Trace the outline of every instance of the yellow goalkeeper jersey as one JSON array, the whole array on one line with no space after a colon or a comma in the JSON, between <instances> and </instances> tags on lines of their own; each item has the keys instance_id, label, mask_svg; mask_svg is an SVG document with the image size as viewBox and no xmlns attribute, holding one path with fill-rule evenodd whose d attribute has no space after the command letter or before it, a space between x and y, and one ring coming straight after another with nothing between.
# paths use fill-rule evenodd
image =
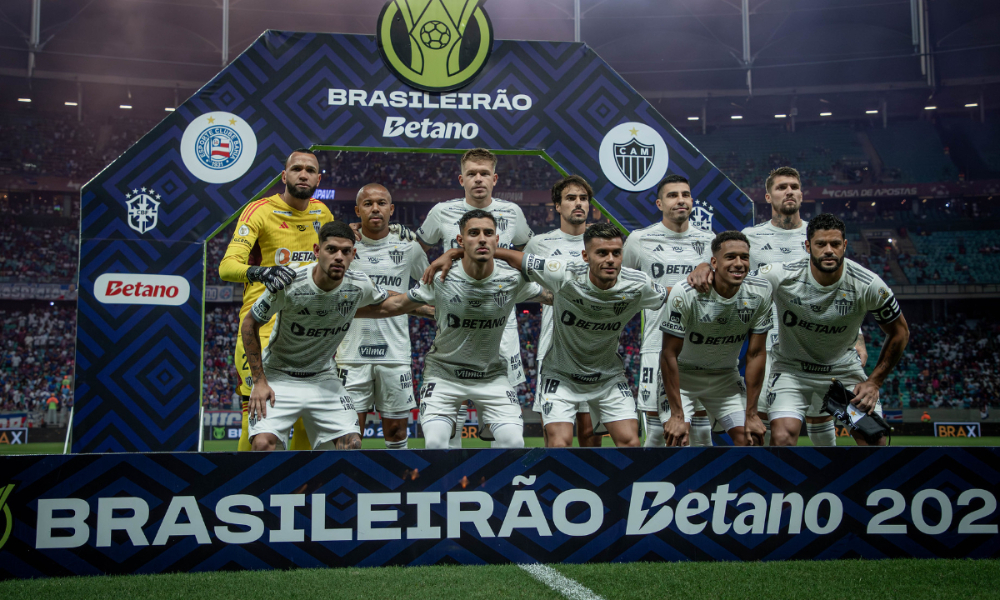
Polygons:
<instances>
[{"instance_id":1,"label":"yellow goalkeeper jersey","mask_svg":"<svg viewBox=\"0 0 1000 600\"><path fill-rule=\"evenodd\" d=\"M243 302L239 317L241 323L252 305L267 287L262 283L249 283L246 277L249 259L253 256L259 260L259 266L287 266L293 268L316 261L313 249L318 240L318 233L323 224L334 220L332 213L320 200L310 199L306 211L295 210L282 200L281 194L255 201L246 207L238 220L236 230L219 267L220 276L224 281L244 282ZM261 340L266 346L268 340Z\"/></svg>"}]
</instances>

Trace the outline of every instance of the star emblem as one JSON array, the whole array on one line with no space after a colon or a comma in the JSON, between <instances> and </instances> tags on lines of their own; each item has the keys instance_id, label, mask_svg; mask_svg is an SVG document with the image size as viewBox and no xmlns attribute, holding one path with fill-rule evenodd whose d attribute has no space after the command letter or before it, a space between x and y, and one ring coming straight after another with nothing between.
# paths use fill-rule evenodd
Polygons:
<instances>
[{"instance_id":1,"label":"star emblem","mask_svg":"<svg viewBox=\"0 0 1000 600\"><path fill-rule=\"evenodd\" d=\"M214 124L215 120L214 117L209 117L208 120L209 124Z\"/></svg>"},{"instance_id":2,"label":"star emblem","mask_svg":"<svg viewBox=\"0 0 1000 600\"><path fill-rule=\"evenodd\" d=\"M132 194L137 194L138 192L138 190L137 189L133 189L132 192Z\"/></svg>"},{"instance_id":3,"label":"star emblem","mask_svg":"<svg viewBox=\"0 0 1000 600\"><path fill-rule=\"evenodd\" d=\"M236 124L236 120L234 119L230 119L229 121L230 125L234 125Z\"/></svg>"},{"instance_id":4,"label":"star emblem","mask_svg":"<svg viewBox=\"0 0 1000 600\"><path fill-rule=\"evenodd\" d=\"M630 129L629 132L632 136L637 136L638 134L638 130L634 127Z\"/></svg>"},{"instance_id":5,"label":"star emblem","mask_svg":"<svg viewBox=\"0 0 1000 600\"><path fill-rule=\"evenodd\" d=\"M146 193L147 189L146 187L142 187L141 189L144 193L145 191Z\"/></svg>"}]
</instances>

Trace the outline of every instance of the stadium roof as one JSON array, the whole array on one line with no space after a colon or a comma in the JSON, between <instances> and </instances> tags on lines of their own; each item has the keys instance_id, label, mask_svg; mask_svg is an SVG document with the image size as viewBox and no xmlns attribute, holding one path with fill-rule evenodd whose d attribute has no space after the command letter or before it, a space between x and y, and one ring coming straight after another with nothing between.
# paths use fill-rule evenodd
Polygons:
<instances>
[{"instance_id":1,"label":"stadium roof","mask_svg":"<svg viewBox=\"0 0 1000 600\"><path fill-rule=\"evenodd\" d=\"M667 99L682 112L694 110L707 98L725 98L741 107L751 98L781 97L774 110L785 108L790 94L861 94L860 104L877 103L877 94L907 90L915 107L936 90L959 87L993 90L1000 80L1000 3L991 0L663 0L579 0L580 37L650 100ZM228 45L222 42L224 0L47 0L39 3L41 12L33 80L51 79L181 89L181 100L220 70L225 54L230 61L267 29L373 34L381 0L301 0L286 4L263 0L229 0ZM574 40L574 0L488 0L485 5L499 39ZM0 8L0 74L6 83L27 82L33 0L6 1ZM934 57L930 80L921 65L919 35L914 35L913 7L926 6L927 54ZM744 37L743 3L748 11L748 35ZM972 93L965 90L955 102L964 102Z\"/></svg>"}]
</instances>

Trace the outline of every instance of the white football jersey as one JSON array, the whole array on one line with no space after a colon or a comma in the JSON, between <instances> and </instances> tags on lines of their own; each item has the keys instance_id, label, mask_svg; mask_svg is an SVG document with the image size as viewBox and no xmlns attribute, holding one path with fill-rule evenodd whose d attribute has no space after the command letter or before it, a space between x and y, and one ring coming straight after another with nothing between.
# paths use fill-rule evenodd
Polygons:
<instances>
[{"instance_id":1,"label":"white football jersey","mask_svg":"<svg viewBox=\"0 0 1000 600\"><path fill-rule=\"evenodd\" d=\"M684 369L731 370L738 367L739 355L743 344L750 333L759 334L767 332L772 326L772 295L771 286L765 279L750 276L745 278L736 294L731 298L722 298L713 287L708 293L699 293L685 281L674 286L671 290L660 326L661 331L684 339L683 349L678 357L678 367Z\"/></svg>"},{"instance_id":2,"label":"white football jersey","mask_svg":"<svg viewBox=\"0 0 1000 600\"><path fill-rule=\"evenodd\" d=\"M644 228L632 232L625 241L622 266L642 271L650 275L655 282L666 288L670 288L687 277L697 265L710 261L713 235L691 225L682 233L676 233L664 226L661 221ZM662 346L662 334L659 328L662 310L654 311L648 310L643 312L643 333L640 354L660 353Z\"/></svg>"},{"instance_id":3,"label":"white football jersey","mask_svg":"<svg viewBox=\"0 0 1000 600\"><path fill-rule=\"evenodd\" d=\"M362 235L362 239L354 245L357 253L350 270L365 273L373 283L385 289L405 294L410 287L410 279L419 280L428 265L427 255L416 242L402 241L396 236L390 235L378 240L372 240ZM386 319L360 319L349 329L338 350L336 360L338 364L387 364L410 365L409 315L401 315Z\"/></svg>"},{"instance_id":4,"label":"white football jersey","mask_svg":"<svg viewBox=\"0 0 1000 600\"><path fill-rule=\"evenodd\" d=\"M627 268L622 269L615 285L607 290L598 289L589 278L589 264L579 261L570 262L556 257L547 258L525 253L523 268L528 278L551 290L554 295L553 311L557 318L554 323L552 351L544 364L545 374L553 373L583 383L598 383L623 375L624 367L618 349L621 332L640 309L658 310L666 300L666 290L642 272Z\"/></svg>"},{"instance_id":5,"label":"white football jersey","mask_svg":"<svg viewBox=\"0 0 1000 600\"><path fill-rule=\"evenodd\" d=\"M770 221L743 229L742 233L747 237L750 243L750 269L755 270L766 264L792 262L809 257L805 247L808 222L804 220L799 228L788 230L777 227ZM776 324L767 338L766 348L769 353L778 339L778 329ZM776 321L778 317L777 308L773 308L772 318Z\"/></svg>"},{"instance_id":6,"label":"white football jersey","mask_svg":"<svg viewBox=\"0 0 1000 600\"><path fill-rule=\"evenodd\" d=\"M432 246L441 243L445 250L459 247L456 238L460 232L458 224L462 216L467 212L476 208L466 202L464 197L438 203L432 207L422 225L416 232L417 237L426 244ZM484 209L492 214L496 220L500 247L512 248L526 244L533 234L520 207L516 203L496 198L491 198L491 204ZM521 372L520 346L516 318L512 311L507 320L506 329L500 351L505 356L505 360L512 361L516 365L511 365L516 371Z\"/></svg>"},{"instance_id":7,"label":"white football jersey","mask_svg":"<svg viewBox=\"0 0 1000 600\"><path fill-rule=\"evenodd\" d=\"M556 229L550 232L533 236L524 247L524 252L543 257L550 257L565 261L571 260L575 261L582 260L581 255L584 246L582 234L576 236L567 234L560 229ZM553 322L552 324L553 307L543 304L540 332L537 348L537 360L542 361L552 342Z\"/></svg>"},{"instance_id":8,"label":"white football jersey","mask_svg":"<svg viewBox=\"0 0 1000 600\"><path fill-rule=\"evenodd\" d=\"M330 291L321 290L313 280L312 271L318 264L314 263L295 269L296 279L284 289L274 293L265 290L253 305L250 312L259 323L266 323L277 314L267 346L263 351L262 362L265 367L300 376L335 370L333 355L350 328L357 308L380 303L389 296L383 289L373 283L365 273L347 270L339 286Z\"/></svg>"},{"instance_id":9,"label":"white football jersey","mask_svg":"<svg viewBox=\"0 0 1000 600\"><path fill-rule=\"evenodd\" d=\"M806 258L795 262L765 265L753 273L770 282L779 317L775 324L779 334L779 345L775 351L772 372L799 372L811 374L826 374L842 370L858 369L858 358L854 348L860 326L867 312L872 312L877 323L883 324L895 321L901 314L897 301L889 288L879 276L849 259L845 259L841 280L830 286L822 286L817 283L810 270L810 260Z\"/></svg>"},{"instance_id":10,"label":"white football jersey","mask_svg":"<svg viewBox=\"0 0 1000 600\"><path fill-rule=\"evenodd\" d=\"M438 377L450 380L489 380L507 373L506 361L500 355L500 346L506 325L512 317L514 304L538 296L542 290L537 284L528 282L521 274L502 261L494 261L494 271L487 279L477 280L467 275L461 261L456 261L443 282L437 279L430 285L421 283L407 292L410 300L435 306L436 334L432 346L425 357L424 377Z\"/></svg>"}]
</instances>

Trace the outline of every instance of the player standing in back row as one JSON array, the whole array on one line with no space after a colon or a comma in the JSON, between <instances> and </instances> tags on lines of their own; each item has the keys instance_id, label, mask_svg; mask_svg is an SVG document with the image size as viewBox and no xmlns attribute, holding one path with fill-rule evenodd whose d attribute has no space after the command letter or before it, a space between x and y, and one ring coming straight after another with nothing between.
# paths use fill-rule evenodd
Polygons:
<instances>
[{"instance_id":1,"label":"player standing in back row","mask_svg":"<svg viewBox=\"0 0 1000 600\"><path fill-rule=\"evenodd\" d=\"M241 214L233 237L219 266L220 277L225 281L244 282L243 303L239 313L239 323L243 322L254 303L265 291L276 292L291 283L295 268L315 261L314 246L321 227L334 219L326 205L312 197L321 179L318 160L311 150L300 148L290 153L281 176L285 192L250 203ZM248 410L252 379L241 331L237 335L234 362L240 380L238 386L242 409L242 425L238 451L250 451L249 437ZM289 449L307 450L313 447L300 420ZM261 326L260 337L266 347L274 321Z\"/></svg>"},{"instance_id":2,"label":"player standing in back row","mask_svg":"<svg viewBox=\"0 0 1000 600\"><path fill-rule=\"evenodd\" d=\"M520 207L516 203L492 197L498 177L496 172L497 156L485 148L475 148L463 153L460 162L461 170L458 180L465 192L464 197L441 202L432 207L416 235L418 240L425 251L441 243L444 250L458 247L457 237L460 233L459 221L469 211L478 209L490 212L496 221L496 231L499 237L499 247L519 249L525 245L533 234ZM506 367L509 383L515 388L525 381L516 319L512 305L500 349ZM461 423L451 443L451 447L461 447ZM465 411L464 406L460 417L464 419Z\"/></svg>"},{"instance_id":3,"label":"player standing in back row","mask_svg":"<svg viewBox=\"0 0 1000 600\"><path fill-rule=\"evenodd\" d=\"M765 182L766 198L772 209L772 220L745 229L741 232L749 239L751 269L757 269L766 264L798 261L809 256L806 250L806 234L808 223L801 218L800 211L803 199L799 172L791 167L781 167L771 172ZM806 415L807 433L814 446L836 446L836 434L832 416L824 412L821 407L814 407ZM774 346L778 342L777 311L775 307L773 314L775 324L767 338L767 358L764 380L768 380L773 360ZM687 280L703 293L710 284L708 264L698 267ZM762 397L758 405L758 415L766 428L764 444L770 445L770 429L767 414L769 410L766 397ZM859 331L855 346L862 368L867 361L867 352L863 336Z\"/></svg>"},{"instance_id":4,"label":"player standing in back row","mask_svg":"<svg viewBox=\"0 0 1000 600\"><path fill-rule=\"evenodd\" d=\"M363 429L368 412L375 410L380 413L384 439L388 449L402 449L407 447L407 430L409 411L416 408L413 390L408 315L402 315L389 319L361 319L355 322L344 338L337 352L336 360L339 375L358 412L359 421ZM411 279L419 280L428 265L427 256L416 242L402 240L389 233L389 220L395 210L388 189L378 184L367 184L358 191L355 212L361 219L361 238L355 245L356 256L351 269L366 274L377 285L397 293L406 293Z\"/></svg>"},{"instance_id":5,"label":"player standing in back row","mask_svg":"<svg viewBox=\"0 0 1000 600\"><path fill-rule=\"evenodd\" d=\"M642 271L650 275L654 281L665 288L670 288L693 271L695 266L710 259L713 235L692 226L689 219L694 206L688 179L678 175L668 175L657 187L656 205L662 212L662 221L631 233L625 243L622 266ZM663 334L659 329L663 308L643 311L643 331L641 347L641 376L639 386L638 409L646 415L646 447L664 447L664 430L659 416L658 405L662 385L659 363ZM711 431L706 418L702 418L697 429L692 424L692 440L711 440Z\"/></svg>"},{"instance_id":6,"label":"player standing in back row","mask_svg":"<svg viewBox=\"0 0 1000 600\"><path fill-rule=\"evenodd\" d=\"M879 389L898 362L908 341L908 327L894 296L879 276L844 256L846 249L846 227L843 221L827 213L816 216L808 225L806 247L810 257L796 262L763 265L755 274L771 283L779 317L777 321L779 341L775 347L771 373L766 384L773 446L796 446L802 421L808 413L818 411L834 377L857 395L853 402L862 413L881 412ZM857 331L868 312L872 313L876 322L886 335L876 366L868 378L859 362L854 346ZM863 437L855 436L858 445L867 445Z\"/></svg>"},{"instance_id":7,"label":"player standing in back row","mask_svg":"<svg viewBox=\"0 0 1000 600\"><path fill-rule=\"evenodd\" d=\"M524 253L563 261L580 260L584 247L584 238L593 190L589 183L579 175L570 175L556 183L551 190L553 203L560 218L560 227L547 233L535 235L524 247ZM541 380L542 362L552 344L553 324L553 307L543 305L539 339L537 344L536 367L536 387L534 394L533 410L541 415L543 426L543 433L547 440L547 430L541 401L542 395ZM580 447L600 447L603 435L594 435L589 403L582 401L577 404L576 423Z\"/></svg>"}]
</instances>

